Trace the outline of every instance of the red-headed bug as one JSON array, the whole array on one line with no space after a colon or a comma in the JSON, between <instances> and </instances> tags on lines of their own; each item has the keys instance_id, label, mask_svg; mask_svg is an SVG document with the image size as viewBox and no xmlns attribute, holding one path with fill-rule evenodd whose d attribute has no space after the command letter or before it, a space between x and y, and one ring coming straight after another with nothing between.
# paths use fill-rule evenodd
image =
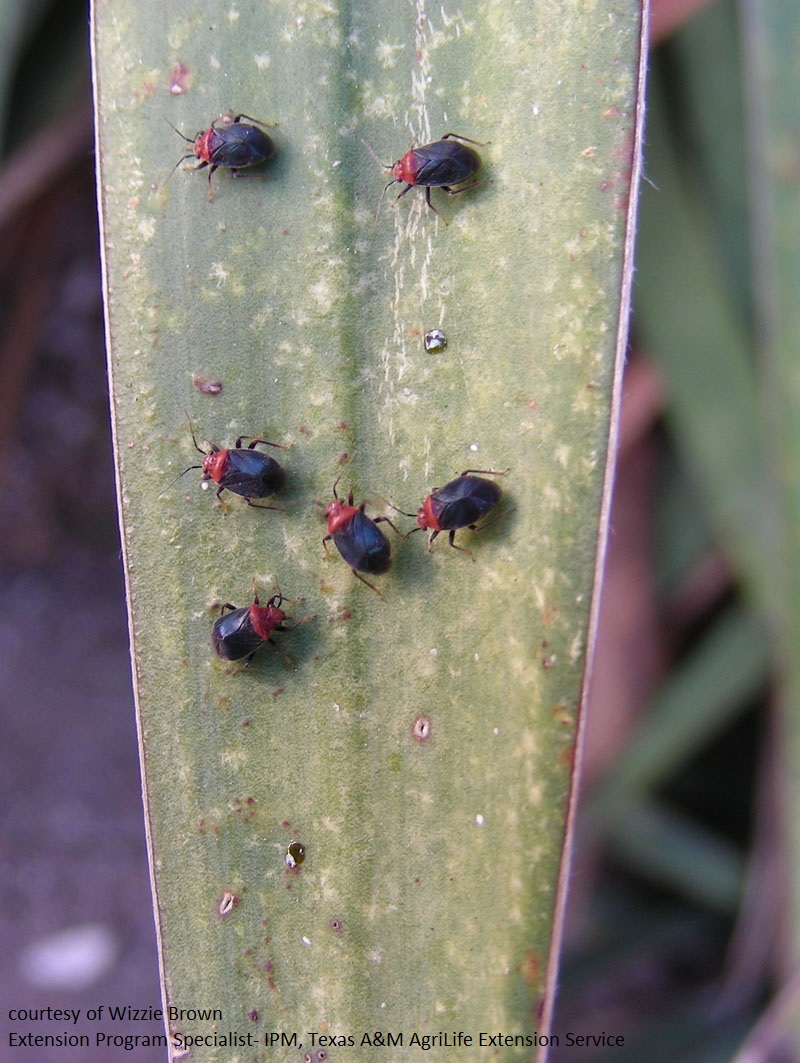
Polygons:
<instances>
[{"instance_id":1,"label":"red-headed bug","mask_svg":"<svg viewBox=\"0 0 800 1063\"><path fill-rule=\"evenodd\" d=\"M489 470L468 469L442 487L434 489L426 498L416 514L419 529L430 529L429 549L440 532L449 530L449 545L475 558L470 551L455 544L454 537L457 530L465 528L475 531L482 530L509 511L505 511L479 527L476 523L491 512L500 502L502 491L499 485L483 476L502 476L506 473Z\"/></svg>"},{"instance_id":2,"label":"red-headed bug","mask_svg":"<svg viewBox=\"0 0 800 1063\"><path fill-rule=\"evenodd\" d=\"M280 593L273 595L264 607L260 605L258 596L254 593L253 603L248 607L238 608L228 603L221 606L219 618L215 621L212 631L212 642L215 652L220 658L231 661L244 660L249 664L256 651L268 641L287 662L291 663L290 659L272 639L273 631L288 632L315 617L309 616L296 621L289 626L285 624L287 617L281 606L284 600Z\"/></svg>"},{"instance_id":3,"label":"red-headed bug","mask_svg":"<svg viewBox=\"0 0 800 1063\"><path fill-rule=\"evenodd\" d=\"M475 187L484 182L474 181L465 185L481 167L481 157L475 150L467 145L485 146L487 142L480 142L452 133L446 133L442 138L429 144L413 148L391 166L381 163L384 168L392 172L393 178L385 187L381 197L381 203L387 190L395 183L406 184L395 199L394 204L414 186L424 187L427 204L446 224L446 220L431 202L431 188L439 187L450 195L455 195ZM463 185L454 189L453 185Z\"/></svg>"},{"instance_id":4,"label":"red-headed bug","mask_svg":"<svg viewBox=\"0 0 800 1063\"><path fill-rule=\"evenodd\" d=\"M333 485L334 498L325 509L328 533L323 539L323 546L328 554L327 542L332 539L339 552L359 580L381 597L381 592L359 573L380 574L387 572L391 562L391 549L387 538L377 526L381 522L387 523L397 532L396 528L388 517L370 518L366 516L364 501L357 506L353 505L353 491L349 492L347 504L339 499L336 491L341 475Z\"/></svg>"},{"instance_id":5,"label":"red-headed bug","mask_svg":"<svg viewBox=\"0 0 800 1063\"><path fill-rule=\"evenodd\" d=\"M194 157L200 160L197 166L189 168L198 170L208 167L208 199L212 200L211 178L215 170L220 167L229 168L234 177L239 176L239 171L271 160L275 153L275 145L264 130L275 128L245 114L238 114L232 118L226 114L214 121L207 130L199 132L193 140L172 127L186 142L192 144L192 153L184 155L175 166Z\"/></svg>"},{"instance_id":6,"label":"red-headed bug","mask_svg":"<svg viewBox=\"0 0 800 1063\"><path fill-rule=\"evenodd\" d=\"M211 481L219 486L216 494L219 499L222 491L227 490L244 498L247 504L255 508L279 510L281 507L256 505L251 500L266 498L276 493L285 485L286 475L281 465L267 454L254 450L260 444L282 449L286 447L258 438L247 436L238 436L233 449L222 448L210 443L210 450L205 452L199 446L190 422L190 430L195 447L203 456L202 465L188 467L180 476L194 469L203 469L202 481ZM246 438L251 440L246 449L241 446Z\"/></svg>"}]
</instances>

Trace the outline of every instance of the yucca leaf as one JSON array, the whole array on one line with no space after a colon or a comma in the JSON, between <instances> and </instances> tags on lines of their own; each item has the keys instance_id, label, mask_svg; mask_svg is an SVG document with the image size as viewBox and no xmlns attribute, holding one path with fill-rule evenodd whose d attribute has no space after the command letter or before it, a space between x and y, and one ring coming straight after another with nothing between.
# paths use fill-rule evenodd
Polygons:
<instances>
[{"instance_id":1,"label":"yucca leaf","mask_svg":"<svg viewBox=\"0 0 800 1063\"><path fill-rule=\"evenodd\" d=\"M219 1007L225 1021L174 1023L175 1029L297 1032L326 1031L361 1037L363 1031L434 1032L440 1029L489 1030L532 1036L551 958L556 898L596 562L618 348L624 347L639 69L640 5L477 4L428 10L423 4L166 5L97 2L94 39L112 395L143 759L166 998L175 1007ZM335 480L407 530L414 525L380 499L413 513L429 492L469 467L504 472L505 514L481 534L457 533L476 561L439 540L429 554L423 534L399 541L380 597L356 581L339 556L323 554L321 509ZM188 418L199 436L224 446L246 433L281 444L290 487L274 501L287 511L258 513L233 498L225 509L199 490L196 472L169 489L170 478L196 462ZM482 185L455 197L432 193L445 226L415 189L374 217L387 178L363 143L388 162L449 131L484 142ZM278 154L259 180L215 174L209 203L204 173L169 172L184 147L165 120L192 136L227 108L272 123ZM279 584L294 616L317 616L281 640L292 667L267 648L235 675L208 648L215 604L248 605L254 579L263 598ZM421 337L434 326L447 332L447 351L427 354ZM292 871L283 859L290 842L302 841L307 859ZM198 376L223 383L216 398L197 392ZM414 737L418 718L430 721L426 741ZM207 1047L199 1058L227 1058L225 1048Z\"/></svg>"}]
</instances>

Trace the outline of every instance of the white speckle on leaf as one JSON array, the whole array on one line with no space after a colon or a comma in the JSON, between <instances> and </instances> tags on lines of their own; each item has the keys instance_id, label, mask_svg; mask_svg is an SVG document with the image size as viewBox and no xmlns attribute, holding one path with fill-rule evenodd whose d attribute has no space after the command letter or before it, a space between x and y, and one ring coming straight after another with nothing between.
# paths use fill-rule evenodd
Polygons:
<instances>
[{"instance_id":1,"label":"white speckle on leaf","mask_svg":"<svg viewBox=\"0 0 800 1063\"><path fill-rule=\"evenodd\" d=\"M569 652L570 661L574 664L580 659L583 653L584 643L582 635L579 632L573 639L570 645Z\"/></svg>"},{"instance_id":2,"label":"white speckle on leaf","mask_svg":"<svg viewBox=\"0 0 800 1063\"><path fill-rule=\"evenodd\" d=\"M306 567L301 560L304 554L302 536L290 533L285 527L283 531L284 551L285 555L297 560L301 565L301 567Z\"/></svg>"},{"instance_id":3,"label":"white speckle on leaf","mask_svg":"<svg viewBox=\"0 0 800 1063\"><path fill-rule=\"evenodd\" d=\"M309 286L309 293L316 302L321 312L326 313L332 309L333 303L333 298L330 284L327 278L321 278L317 283Z\"/></svg>"},{"instance_id":4,"label":"white speckle on leaf","mask_svg":"<svg viewBox=\"0 0 800 1063\"><path fill-rule=\"evenodd\" d=\"M334 401L334 397L331 391L311 392L307 397L307 401L315 408L321 408L327 406L332 406Z\"/></svg>"},{"instance_id":5,"label":"white speckle on leaf","mask_svg":"<svg viewBox=\"0 0 800 1063\"><path fill-rule=\"evenodd\" d=\"M536 753L537 748L536 737L535 733L529 729L522 731L518 738L518 753L521 760L532 763Z\"/></svg>"},{"instance_id":6,"label":"white speckle on leaf","mask_svg":"<svg viewBox=\"0 0 800 1063\"><path fill-rule=\"evenodd\" d=\"M560 342L553 345L551 353L557 361L562 361L568 354L568 348L566 344L562 342Z\"/></svg>"},{"instance_id":7,"label":"white speckle on leaf","mask_svg":"<svg viewBox=\"0 0 800 1063\"><path fill-rule=\"evenodd\" d=\"M394 67L397 62L398 54L406 49L405 43L392 44L388 42L379 42L375 50L377 61L386 69Z\"/></svg>"},{"instance_id":8,"label":"white speckle on leaf","mask_svg":"<svg viewBox=\"0 0 800 1063\"><path fill-rule=\"evenodd\" d=\"M577 237L573 237L565 242L564 247L569 258L574 261L580 256L582 249L581 240Z\"/></svg>"},{"instance_id":9,"label":"white speckle on leaf","mask_svg":"<svg viewBox=\"0 0 800 1063\"><path fill-rule=\"evenodd\" d=\"M386 96L377 96L369 98L365 98L363 106L365 117L380 118L389 116L394 114L394 108L391 101Z\"/></svg>"},{"instance_id":10,"label":"white speckle on leaf","mask_svg":"<svg viewBox=\"0 0 800 1063\"><path fill-rule=\"evenodd\" d=\"M227 280L229 276L229 272L221 262L213 262L209 273L209 277L216 281L217 287L221 287Z\"/></svg>"},{"instance_id":11,"label":"white speckle on leaf","mask_svg":"<svg viewBox=\"0 0 800 1063\"><path fill-rule=\"evenodd\" d=\"M233 767L240 770L247 761L248 757L244 750L227 750L222 752L220 759L222 764L229 767Z\"/></svg>"}]
</instances>

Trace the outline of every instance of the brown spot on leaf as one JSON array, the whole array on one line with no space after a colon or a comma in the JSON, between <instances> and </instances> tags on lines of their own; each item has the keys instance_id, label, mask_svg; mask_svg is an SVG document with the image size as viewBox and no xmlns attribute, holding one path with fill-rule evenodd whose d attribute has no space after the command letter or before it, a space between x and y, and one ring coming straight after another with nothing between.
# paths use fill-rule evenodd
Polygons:
<instances>
[{"instance_id":1,"label":"brown spot on leaf","mask_svg":"<svg viewBox=\"0 0 800 1063\"><path fill-rule=\"evenodd\" d=\"M411 729L411 733L414 740L420 743L426 742L430 738L431 730L431 721L429 717L425 715L421 715L414 720Z\"/></svg>"},{"instance_id":2,"label":"brown spot on leaf","mask_svg":"<svg viewBox=\"0 0 800 1063\"><path fill-rule=\"evenodd\" d=\"M169 90L172 95L182 95L190 89L193 81L193 76L189 69L177 60L172 67L170 78Z\"/></svg>"},{"instance_id":3,"label":"brown spot on leaf","mask_svg":"<svg viewBox=\"0 0 800 1063\"><path fill-rule=\"evenodd\" d=\"M520 968L520 972L525 981L530 985L535 987L539 986L542 970L542 966L539 953L533 950L529 950L524 957Z\"/></svg>"}]
</instances>

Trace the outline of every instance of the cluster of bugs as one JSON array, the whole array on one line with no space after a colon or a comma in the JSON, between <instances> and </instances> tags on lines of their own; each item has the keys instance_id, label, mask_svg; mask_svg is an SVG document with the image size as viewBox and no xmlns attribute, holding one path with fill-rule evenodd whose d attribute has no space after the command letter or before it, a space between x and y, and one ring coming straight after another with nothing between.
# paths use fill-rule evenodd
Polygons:
<instances>
[{"instance_id":1,"label":"cluster of bugs","mask_svg":"<svg viewBox=\"0 0 800 1063\"><path fill-rule=\"evenodd\" d=\"M370 146L363 142L380 166L392 173L392 180L387 183L380 198L377 215L386 192L394 184L405 185L395 198L394 204L414 187L424 188L427 206L446 223L445 219L431 201L431 188L438 188L452 196L471 189L485 182L472 180L482 164L481 155L473 148L487 146L483 143L448 131L438 140L425 145L413 147L391 165L379 160ZM185 161L195 158L199 160L194 170L208 169L208 199L212 199L211 177L218 168L228 168L234 177L240 176L241 171L268 162L276 153L275 144L266 130L276 128L242 113L232 117L225 115L213 121L208 129L199 132L192 138L171 127L192 147L192 151L177 161L175 168Z\"/></svg>"},{"instance_id":2,"label":"cluster of bugs","mask_svg":"<svg viewBox=\"0 0 800 1063\"><path fill-rule=\"evenodd\" d=\"M470 550L455 543L456 532L463 529L481 531L510 510L489 517L501 502L502 490L497 482L485 477L506 475L494 470L467 469L443 486L432 490L415 514L391 507L403 515L416 518L417 526L404 536L387 516L370 517L366 513L366 502L355 504L352 489L344 502L336 492L343 473L333 482L333 497L324 510L328 530L321 542L326 556L331 541L356 578L381 597L381 592L366 576L382 575L389 570L392 559L391 545L379 524L386 523L403 539L418 530L430 530L429 551L440 532L449 532L449 545L475 559ZM201 480L217 485L216 497L223 503L222 492L227 490L241 497L252 508L278 510L279 507L259 504L280 490L286 483L285 469L270 455L257 449L258 445L286 448L259 438L240 435L230 449L211 444L206 452L201 448L190 424L193 445L203 456L201 464L187 468L180 476L195 469L203 470ZM231 661L249 660L262 645L269 642L286 658L272 638L273 633L289 631L313 618L308 616L290 623L282 607L284 596L277 592L263 607L255 593L251 606L240 608L228 603L223 605L212 632L212 644L219 657ZM252 439L248 447L241 446L245 439Z\"/></svg>"},{"instance_id":3,"label":"cluster of bugs","mask_svg":"<svg viewBox=\"0 0 800 1063\"><path fill-rule=\"evenodd\" d=\"M415 187L424 189L427 207L446 222L431 200L431 189L438 188L452 196L484 183L474 179L483 162L475 148L486 144L448 131L435 142L413 147L391 166L380 161L370 145L364 144L379 164L393 175L380 196L376 219L388 189L397 184L403 185L392 206ZM277 460L259 447L287 448L259 437L242 435L228 448L209 443L207 451L200 447L190 421L192 441L203 460L183 471L202 470L202 480L217 485L216 496L224 506L223 491L240 496L252 508L285 511L265 502L286 486L286 473ZM427 496L415 514L388 505L397 512L416 519L417 525L404 538L417 530L429 530L429 551L440 532L449 532L449 545L475 559L471 551L454 543L457 530L480 531L509 511L492 516L503 494L495 478L505 473L492 470L468 469ZM388 524L399 537L401 533L387 516L368 517L365 501L355 505L352 489L344 502L337 492L342 473L333 484L333 497L324 510L328 530L321 542L326 556L331 541L356 578L381 597L379 589L365 577L386 574L392 562L391 544L379 525ZM228 169L234 177L271 160L277 151L268 131L275 127L243 113L222 116L191 138L172 127L192 148L174 166L193 159L199 160L192 170L208 170L208 199L212 199L212 176L218 168ZM287 632L314 618L309 616L292 621L282 607L288 600L278 591L262 606L254 588L252 604L241 608L225 602L212 628L212 646L222 660L249 664L256 651L269 642L285 660L290 661L272 635ZM439 350L447 342L437 339Z\"/></svg>"}]
</instances>

